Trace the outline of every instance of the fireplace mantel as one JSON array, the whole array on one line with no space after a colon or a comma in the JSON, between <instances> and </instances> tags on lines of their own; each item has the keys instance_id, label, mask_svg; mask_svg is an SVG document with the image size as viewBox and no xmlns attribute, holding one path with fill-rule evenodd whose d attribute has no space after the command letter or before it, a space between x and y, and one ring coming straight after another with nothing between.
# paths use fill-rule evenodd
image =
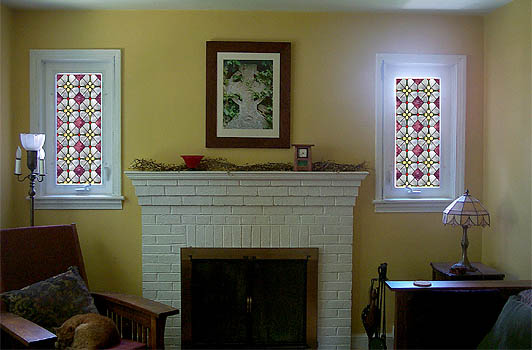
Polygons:
<instances>
[{"instance_id":1,"label":"fireplace mantel","mask_svg":"<svg viewBox=\"0 0 532 350\"><path fill-rule=\"evenodd\" d=\"M307 180L309 179L330 181L335 180L362 181L368 174L368 172L312 172L274 171L126 171L125 173L131 180L155 180L162 179L167 180L178 179L186 180L191 179L200 180L218 180L223 179L244 180L248 179L261 180Z\"/></svg>"},{"instance_id":2,"label":"fireplace mantel","mask_svg":"<svg viewBox=\"0 0 532 350\"><path fill-rule=\"evenodd\" d=\"M320 348L349 349L351 337L352 248L353 240L353 210L361 181L367 176L368 172L340 172L196 171L166 172L126 171L126 175L132 180L142 211L142 238L143 296L181 308L181 272L180 249L184 247L245 248L319 248L318 285L318 344ZM181 343L181 320L179 315L168 320L165 336L167 347L179 347Z\"/></svg>"}]
</instances>

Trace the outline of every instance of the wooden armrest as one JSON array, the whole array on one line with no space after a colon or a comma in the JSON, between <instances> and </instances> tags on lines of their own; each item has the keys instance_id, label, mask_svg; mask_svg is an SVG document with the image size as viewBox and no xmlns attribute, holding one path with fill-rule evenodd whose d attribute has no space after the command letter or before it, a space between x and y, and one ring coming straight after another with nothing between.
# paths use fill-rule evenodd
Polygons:
<instances>
[{"instance_id":1,"label":"wooden armrest","mask_svg":"<svg viewBox=\"0 0 532 350\"><path fill-rule=\"evenodd\" d=\"M179 310L170 306L144 298L139 296L116 293L104 292L92 292L93 298L102 300L102 299L108 302L132 309L132 310L144 313L156 318L165 318L169 316L178 314Z\"/></svg>"},{"instance_id":2,"label":"wooden armrest","mask_svg":"<svg viewBox=\"0 0 532 350\"><path fill-rule=\"evenodd\" d=\"M146 343L149 349L160 349L164 348L164 335L166 319L168 316L175 315L179 313L178 309L142 297L117 293L101 292L91 293L99 310L103 314L113 319L121 331L123 338L130 339L144 343ZM141 326L139 331L139 325Z\"/></svg>"},{"instance_id":3,"label":"wooden armrest","mask_svg":"<svg viewBox=\"0 0 532 350\"><path fill-rule=\"evenodd\" d=\"M54 334L32 322L12 313L6 312L0 312L0 323L1 329L9 334L19 342L23 344L25 347L40 348L38 347L47 348L53 348L57 338Z\"/></svg>"}]
</instances>

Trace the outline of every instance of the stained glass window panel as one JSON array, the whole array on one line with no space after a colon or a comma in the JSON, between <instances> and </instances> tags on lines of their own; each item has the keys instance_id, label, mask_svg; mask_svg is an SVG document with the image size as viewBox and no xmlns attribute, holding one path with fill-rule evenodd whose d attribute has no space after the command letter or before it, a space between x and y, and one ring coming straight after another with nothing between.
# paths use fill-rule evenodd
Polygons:
<instances>
[{"instance_id":1,"label":"stained glass window panel","mask_svg":"<svg viewBox=\"0 0 532 350\"><path fill-rule=\"evenodd\" d=\"M395 113L396 128L395 135L395 188L402 188L409 187L416 188L436 188L440 186L439 178L440 160L440 78L396 78L395 83L396 106Z\"/></svg>"},{"instance_id":2,"label":"stained glass window panel","mask_svg":"<svg viewBox=\"0 0 532 350\"><path fill-rule=\"evenodd\" d=\"M61 185L79 185L88 184L95 185L102 184L101 171L102 160L101 149L102 132L101 128L102 116L102 73L58 73L56 77L56 134L57 144L56 155L57 167L56 184Z\"/></svg>"}]
</instances>

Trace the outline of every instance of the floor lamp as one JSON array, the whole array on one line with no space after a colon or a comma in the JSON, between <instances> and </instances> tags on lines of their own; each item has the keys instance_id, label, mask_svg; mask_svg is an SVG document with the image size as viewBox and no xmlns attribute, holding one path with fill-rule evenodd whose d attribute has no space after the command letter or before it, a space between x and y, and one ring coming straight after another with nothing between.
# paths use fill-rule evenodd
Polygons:
<instances>
[{"instance_id":1,"label":"floor lamp","mask_svg":"<svg viewBox=\"0 0 532 350\"><path fill-rule=\"evenodd\" d=\"M30 217L30 225L34 227L34 209L35 183L43 181L45 176L45 153L43 149L45 138L45 134L20 134L20 140L23 147L27 153L27 166L30 172L27 176L21 177L22 174L21 169L21 163L22 153L20 147L17 147L15 163L15 169L14 174L16 175L19 182L24 182L27 178L29 181L29 189L28 194L31 200Z\"/></svg>"}]
</instances>

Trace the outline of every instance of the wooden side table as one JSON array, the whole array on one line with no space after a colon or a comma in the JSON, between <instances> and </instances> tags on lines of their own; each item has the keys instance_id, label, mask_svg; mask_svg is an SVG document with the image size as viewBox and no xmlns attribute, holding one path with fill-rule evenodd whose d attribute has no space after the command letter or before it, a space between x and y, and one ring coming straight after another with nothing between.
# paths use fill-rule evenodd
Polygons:
<instances>
[{"instance_id":1,"label":"wooden side table","mask_svg":"<svg viewBox=\"0 0 532 350\"><path fill-rule=\"evenodd\" d=\"M523 290L532 288L532 281L528 280L511 281L495 280L485 280L483 281L432 281L431 287L418 287L413 284L414 281L386 281L386 285L395 295L395 316L394 349L441 349L444 343L448 349L474 348L486 334L492 326L490 323L485 332L475 333L479 331L479 323L486 323L485 312L472 312L467 315L468 319L477 319L471 322L475 327L458 327L457 322L463 321L464 310L462 305L453 305L442 308L443 302L458 291L464 292L469 291L474 293L470 295L476 310L487 310L494 315L492 323L494 322L508 297L518 293ZM481 296L492 299L494 290L499 292L502 300L498 297L488 302L483 298L475 298L475 293L481 292ZM478 339L478 343L469 347L463 345L471 343L473 339ZM442 324L442 319L457 321ZM482 294L483 290L488 294ZM502 304L494 301L499 300Z\"/></svg>"},{"instance_id":2,"label":"wooden side table","mask_svg":"<svg viewBox=\"0 0 532 350\"><path fill-rule=\"evenodd\" d=\"M471 264L478 269L478 271L468 272L462 275L453 274L448 271L453 264L454 263L444 262L431 262L430 264L432 268L432 280L439 281L452 280L456 281L465 280L503 280L505 276L504 274L490 267L478 262L472 262Z\"/></svg>"}]
</instances>

